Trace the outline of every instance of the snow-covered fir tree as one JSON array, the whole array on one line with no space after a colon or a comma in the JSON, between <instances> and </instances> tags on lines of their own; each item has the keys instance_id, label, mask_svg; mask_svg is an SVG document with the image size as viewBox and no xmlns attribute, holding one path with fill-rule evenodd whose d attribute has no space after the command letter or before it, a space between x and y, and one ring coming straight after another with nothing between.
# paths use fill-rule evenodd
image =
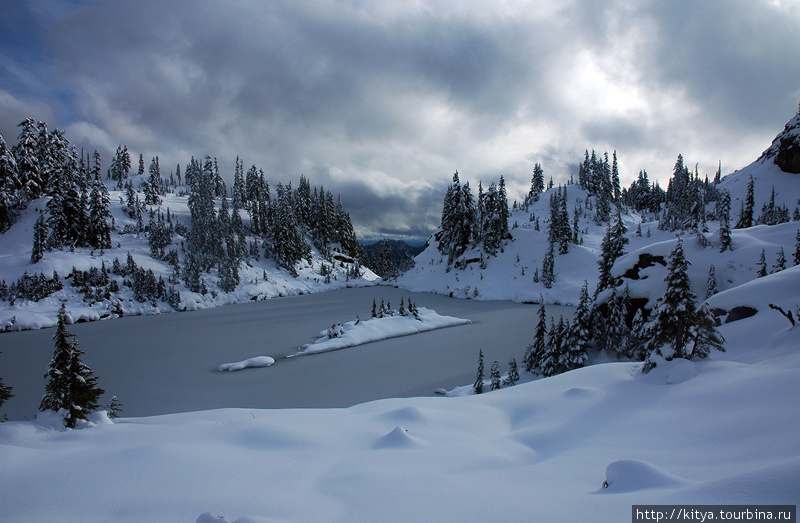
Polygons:
<instances>
[{"instance_id":1,"label":"snow-covered fir tree","mask_svg":"<svg viewBox=\"0 0 800 523\"><path fill-rule=\"evenodd\" d=\"M35 264L43 258L47 243L47 227L45 223L44 215L40 213L34 226L33 235L33 243L30 261L31 264Z\"/></svg>"},{"instance_id":2,"label":"snow-covered fir tree","mask_svg":"<svg viewBox=\"0 0 800 523\"><path fill-rule=\"evenodd\" d=\"M772 269L772 273L776 273L782 271L786 269L786 259L784 250L782 245L778 252L776 257L776 261Z\"/></svg>"},{"instance_id":3,"label":"snow-covered fir tree","mask_svg":"<svg viewBox=\"0 0 800 523\"><path fill-rule=\"evenodd\" d=\"M765 277L768 273L767 268L767 264L765 254L765 249L762 248L759 260L757 264L757 277Z\"/></svg>"},{"instance_id":4,"label":"snow-covered fir tree","mask_svg":"<svg viewBox=\"0 0 800 523\"><path fill-rule=\"evenodd\" d=\"M484 376L484 354L482 348L479 351L478 365L476 373L476 377L475 381L473 385L473 389L476 394L480 394L483 392Z\"/></svg>"},{"instance_id":5,"label":"snow-covered fir tree","mask_svg":"<svg viewBox=\"0 0 800 523\"><path fill-rule=\"evenodd\" d=\"M709 268L706 290L706 299L718 293L718 288L715 267L712 263Z\"/></svg>"},{"instance_id":6,"label":"snow-covered fir tree","mask_svg":"<svg viewBox=\"0 0 800 523\"><path fill-rule=\"evenodd\" d=\"M738 229L748 228L754 226L754 213L755 197L754 199L755 184L751 174L748 181L745 200L742 203L739 219L736 225L737 230Z\"/></svg>"},{"instance_id":7,"label":"snow-covered fir tree","mask_svg":"<svg viewBox=\"0 0 800 523\"><path fill-rule=\"evenodd\" d=\"M54 338L55 347L53 357L48 367L46 378L45 394L40 405L39 411L51 410L63 412L65 424L68 428L74 428L79 420L86 420L89 414L100 407L98 399L105 392L97 386L97 378L88 366L81 361L82 352L78 347L76 337L65 329L67 324L66 307L63 303L58 314L58 321Z\"/></svg>"},{"instance_id":8,"label":"snow-covered fir tree","mask_svg":"<svg viewBox=\"0 0 800 523\"><path fill-rule=\"evenodd\" d=\"M642 371L647 372L656 366L659 356L668 361L677 358L706 357L712 348L724 351L724 340L716 330L713 315L704 305L698 310L696 296L691 289L688 273L689 262L685 258L682 239L679 238L676 246L670 254L668 265L668 274L664 280L667 286L664 296L658 300L651 314L651 319L646 328L647 342L645 348L646 360Z\"/></svg>"},{"instance_id":9,"label":"snow-covered fir tree","mask_svg":"<svg viewBox=\"0 0 800 523\"><path fill-rule=\"evenodd\" d=\"M796 233L796 239L795 248L793 256L793 265L800 265L800 229L798 229Z\"/></svg>"},{"instance_id":10,"label":"snow-covered fir tree","mask_svg":"<svg viewBox=\"0 0 800 523\"><path fill-rule=\"evenodd\" d=\"M492 391L500 389L502 385L501 380L501 375L499 369L499 362L496 358L491 365L490 370L490 390Z\"/></svg>"},{"instance_id":11,"label":"snow-covered fir tree","mask_svg":"<svg viewBox=\"0 0 800 523\"><path fill-rule=\"evenodd\" d=\"M719 234L720 244L720 252L724 252L727 250L732 250L732 241L730 221L730 204L731 206L730 194L726 189L718 201L717 215L720 222Z\"/></svg>"},{"instance_id":12,"label":"snow-covered fir tree","mask_svg":"<svg viewBox=\"0 0 800 523\"><path fill-rule=\"evenodd\" d=\"M542 167L540 163L535 163L532 176L530 190L526 199L526 205L538 201L540 197L540 193L544 192L544 175Z\"/></svg>"},{"instance_id":13,"label":"snow-covered fir tree","mask_svg":"<svg viewBox=\"0 0 800 523\"><path fill-rule=\"evenodd\" d=\"M513 386L519 381L520 377L519 375L517 363L515 357L510 357L508 365L508 371L506 376L503 381L503 385Z\"/></svg>"},{"instance_id":14,"label":"snow-covered fir tree","mask_svg":"<svg viewBox=\"0 0 800 523\"><path fill-rule=\"evenodd\" d=\"M595 292L595 296L601 291L614 285L611 275L611 270L615 262L624 252L624 248L629 242L627 235L627 228L624 223L618 207L614 219L608 223L605 235L601 243L601 255L598 261L599 273L597 288Z\"/></svg>"}]
</instances>

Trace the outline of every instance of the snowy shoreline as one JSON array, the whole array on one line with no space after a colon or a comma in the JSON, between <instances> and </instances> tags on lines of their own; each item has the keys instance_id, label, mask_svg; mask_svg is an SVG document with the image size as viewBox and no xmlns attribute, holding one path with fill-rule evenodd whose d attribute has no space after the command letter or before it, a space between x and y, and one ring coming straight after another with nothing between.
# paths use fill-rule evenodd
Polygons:
<instances>
[{"instance_id":1,"label":"snowy shoreline","mask_svg":"<svg viewBox=\"0 0 800 523\"><path fill-rule=\"evenodd\" d=\"M441 315L432 310L423 307L418 309L418 316L402 315L371 318L365 321L356 320L342 324L335 325L330 329L320 332L319 337L315 342L303 345L299 351L286 357L294 357L315 354L358 346L382 340L411 335L454 326L470 324L471 320Z\"/></svg>"}]
</instances>

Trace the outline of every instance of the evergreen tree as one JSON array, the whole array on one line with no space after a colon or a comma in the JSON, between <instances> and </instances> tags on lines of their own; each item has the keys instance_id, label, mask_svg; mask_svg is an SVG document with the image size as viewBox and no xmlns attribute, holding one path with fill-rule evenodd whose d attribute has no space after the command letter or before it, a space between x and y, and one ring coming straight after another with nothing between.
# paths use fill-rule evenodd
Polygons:
<instances>
[{"instance_id":1,"label":"evergreen tree","mask_svg":"<svg viewBox=\"0 0 800 523\"><path fill-rule=\"evenodd\" d=\"M534 333L534 342L528 346L523 359L523 367L525 371L538 374L540 369L539 365L544 355L546 346L547 324L547 318L545 306L542 296L540 294L540 300L541 304L537 313L538 321Z\"/></svg>"},{"instance_id":2,"label":"evergreen tree","mask_svg":"<svg viewBox=\"0 0 800 523\"><path fill-rule=\"evenodd\" d=\"M67 331L66 306L62 304L58 317L57 329L54 337L55 351L45 376L47 381L44 395L39 410L65 411L65 423L68 428L74 428L79 420L86 420L89 414L100 407L97 400L105 392L96 385L97 379L91 370L81 361L82 351L78 349L77 342L74 335Z\"/></svg>"},{"instance_id":3,"label":"evergreen tree","mask_svg":"<svg viewBox=\"0 0 800 523\"><path fill-rule=\"evenodd\" d=\"M767 265L765 257L765 251L762 247L762 251L760 255L759 261L757 265L758 269L757 273L757 277L762 277L767 276L768 272L767 271Z\"/></svg>"},{"instance_id":4,"label":"evergreen tree","mask_svg":"<svg viewBox=\"0 0 800 523\"><path fill-rule=\"evenodd\" d=\"M515 358L511 357L509 360L509 369L506 378L503 380L503 384L511 386L515 385L520 379L517 363Z\"/></svg>"},{"instance_id":5,"label":"evergreen tree","mask_svg":"<svg viewBox=\"0 0 800 523\"><path fill-rule=\"evenodd\" d=\"M0 407L9 399L15 395L12 392L13 388L4 384L0 376Z\"/></svg>"},{"instance_id":6,"label":"evergreen tree","mask_svg":"<svg viewBox=\"0 0 800 523\"><path fill-rule=\"evenodd\" d=\"M161 205L161 176L158 155L152 159L149 169L149 173L147 181L144 184L145 204L150 205Z\"/></svg>"},{"instance_id":7,"label":"evergreen tree","mask_svg":"<svg viewBox=\"0 0 800 523\"><path fill-rule=\"evenodd\" d=\"M576 361L582 359L584 364L588 355L588 349L591 343L592 337L592 325L591 320L592 302L591 297L588 291L588 281L584 280L579 297L579 302L576 308L575 313L571 327L571 332L569 338L570 351L575 352L572 356Z\"/></svg>"},{"instance_id":8,"label":"evergreen tree","mask_svg":"<svg viewBox=\"0 0 800 523\"><path fill-rule=\"evenodd\" d=\"M22 191L22 198L24 202L43 196L45 189L45 185L41 176L38 153L37 125L34 119L28 118L17 126L22 128L16 145L11 149L16 161L18 178Z\"/></svg>"},{"instance_id":9,"label":"evergreen tree","mask_svg":"<svg viewBox=\"0 0 800 523\"><path fill-rule=\"evenodd\" d=\"M543 170L540 164L536 163L533 170L530 189L526 203L530 204L530 203L539 201L540 194L544 191L544 179Z\"/></svg>"},{"instance_id":10,"label":"evergreen tree","mask_svg":"<svg viewBox=\"0 0 800 523\"><path fill-rule=\"evenodd\" d=\"M793 262L795 266L800 264L800 229L797 229L796 236L795 251L793 257Z\"/></svg>"},{"instance_id":11,"label":"evergreen tree","mask_svg":"<svg viewBox=\"0 0 800 523\"><path fill-rule=\"evenodd\" d=\"M34 226L33 237L33 244L30 261L31 264L35 264L43 258L47 240L47 228L43 214L40 213Z\"/></svg>"},{"instance_id":12,"label":"evergreen tree","mask_svg":"<svg viewBox=\"0 0 800 523\"><path fill-rule=\"evenodd\" d=\"M96 249L109 249L112 247L111 238L111 232L113 228L114 219L110 209L110 199L108 191L104 183L99 180L95 180L92 184L92 189L89 197L88 210L88 225L86 233L86 240L90 246Z\"/></svg>"},{"instance_id":13,"label":"evergreen tree","mask_svg":"<svg viewBox=\"0 0 800 523\"><path fill-rule=\"evenodd\" d=\"M716 294L717 294L718 290L717 282L714 265L712 264L709 268L707 283L706 294L706 299L707 299Z\"/></svg>"},{"instance_id":14,"label":"evergreen tree","mask_svg":"<svg viewBox=\"0 0 800 523\"><path fill-rule=\"evenodd\" d=\"M737 229L753 227L754 221L754 182L751 174L748 181L746 197L743 203L742 210L740 214L739 220L736 225Z\"/></svg>"},{"instance_id":15,"label":"evergreen tree","mask_svg":"<svg viewBox=\"0 0 800 523\"><path fill-rule=\"evenodd\" d=\"M543 261L541 280L544 286L549 289L555 281L554 264L554 244L550 242Z\"/></svg>"},{"instance_id":16,"label":"evergreen tree","mask_svg":"<svg viewBox=\"0 0 800 523\"><path fill-rule=\"evenodd\" d=\"M691 289L688 274L689 263L684 256L682 239L679 238L676 246L670 254L668 265L668 274L665 280L667 286L664 296L658 300L651 315L652 319L646 328L646 335L649 339L645 347L646 360L642 371L647 372L656 366L657 355L668 361L677 357L689 359L693 356L706 357L712 347L724 351L722 337L716 332L713 316L706 307L697 308L696 296Z\"/></svg>"},{"instance_id":17,"label":"evergreen tree","mask_svg":"<svg viewBox=\"0 0 800 523\"><path fill-rule=\"evenodd\" d=\"M724 190L721 199L719 200L718 215L720 222L719 237L720 235L720 252L724 252L726 250L732 250L732 241L730 223L730 193L726 190Z\"/></svg>"},{"instance_id":18,"label":"evergreen tree","mask_svg":"<svg viewBox=\"0 0 800 523\"><path fill-rule=\"evenodd\" d=\"M605 235L601 243L601 256L598 261L599 271L598 284L595 292L595 296L605 289L613 286L613 279L611 275L611 270L615 262L624 252L624 247L629 243L629 239L626 237L627 229L623 221L618 207L614 221L608 224Z\"/></svg>"},{"instance_id":19,"label":"evergreen tree","mask_svg":"<svg viewBox=\"0 0 800 523\"><path fill-rule=\"evenodd\" d=\"M501 388L501 376L499 370L499 362L496 358L493 362L490 368L490 390L492 391L497 390Z\"/></svg>"},{"instance_id":20,"label":"evergreen tree","mask_svg":"<svg viewBox=\"0 0 800 523\"><path fill-rule=\"evenodd\" d=\"M478 366L476 374L476 379L473 385L473 389L476 394L480 394L483 392L484 372L484 354L482 349L480 349L479 352Z\"/></svg>"},{"instance_id":21,"label":"evergreen tree","mask_svg":"<svg viewBox=\"0 0 800 523\"><path fill-rule=\"evenodd\" d=\"M22 186L18 176L16 159L12 153L7 147L2 135L0 133L0 235L12 226L14 215L14 209L20 202L20 196L19 192Z\"/></svg>"},{"instance_id":22,"label":"evergreen tree","mask_svg":"<svg viewBox=\"0 0 800 523\"><path fill-rule=\"evenodd\" d=\"M786 259L784 250L782 246L781 246L777 254L777 259L775 264L773 267L772 273L776 273L782 271L786 269Z\"/></svg>"}]
</instances>

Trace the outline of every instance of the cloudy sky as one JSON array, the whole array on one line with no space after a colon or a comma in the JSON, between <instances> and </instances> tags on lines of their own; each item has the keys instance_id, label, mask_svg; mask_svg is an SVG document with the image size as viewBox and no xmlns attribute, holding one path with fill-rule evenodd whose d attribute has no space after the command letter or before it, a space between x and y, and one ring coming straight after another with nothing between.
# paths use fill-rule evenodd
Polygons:
<instances>
[{"instance_id":1,"label":"cloudy sky","mask_svg":"<svg viewBox=\"0 0 800 523\"><path fill-rule=\"evenodd\" d=\"M438 224L445 187L455 170L475 188L504 176L512 199L526 193L535 161L558 183L574 173L585 149L618 152L622 181L627 186L641 169L665 183L678 154L712 177L720 160L725 174L754 161L797 110L800 97L800 2L796 0L565 0L543 1L487 0L143 0L0 0L0 131L9 144L16 143L18 122L29 116L65 130L71 143L100 150L105 163L121 142L137 157L160 156L162 170L183 166L191 156L215 155L230 179L236 156L263 169L271 182L295 182L301 174L341 196L361 236L424 237Z\"/></svg>"}]
</instances>

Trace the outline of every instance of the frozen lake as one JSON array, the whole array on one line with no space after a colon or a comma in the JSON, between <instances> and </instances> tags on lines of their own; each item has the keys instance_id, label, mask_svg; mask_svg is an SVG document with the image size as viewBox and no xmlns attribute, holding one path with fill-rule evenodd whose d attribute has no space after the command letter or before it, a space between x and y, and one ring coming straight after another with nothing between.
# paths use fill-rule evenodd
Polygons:
<instances>
[{"instance_id":1,"label":"frozen lake","mask_svg":"<svg viewBox=\"0 0 800 523\"><path fill-rule=\"evenodd\" d=\"M492 361L497 358L504 373L511 355L520 363L527 345L532 341L538 306L502 301L459 300L436 294L414 293L390 287L368 287L269 300L200 311L136 317L71 325L68 330L76 335L85 360L98 377L98 383L106 392L101 401L106 404L113 394L124 404L123 416L144 416L227 407L256 408L312 408L343 407L387 397L431 396L438 387L449 389L474 382L479 347L484 349L486 377ZM410 296L416 305L436 310L440 314L469 319L474 323L311 356L285 359L334 322L369 318L373 298L389 300L395 308ZM53 352L53 329L0 334L0 375L15 395L0 410L12 420L34 417L44 390L44 374ZM277 361L272 367L218 373L218 365L261 355L273 356ZM550 305L547 313L572 317L574 308Z\"/></svg>"}]
</instances>

